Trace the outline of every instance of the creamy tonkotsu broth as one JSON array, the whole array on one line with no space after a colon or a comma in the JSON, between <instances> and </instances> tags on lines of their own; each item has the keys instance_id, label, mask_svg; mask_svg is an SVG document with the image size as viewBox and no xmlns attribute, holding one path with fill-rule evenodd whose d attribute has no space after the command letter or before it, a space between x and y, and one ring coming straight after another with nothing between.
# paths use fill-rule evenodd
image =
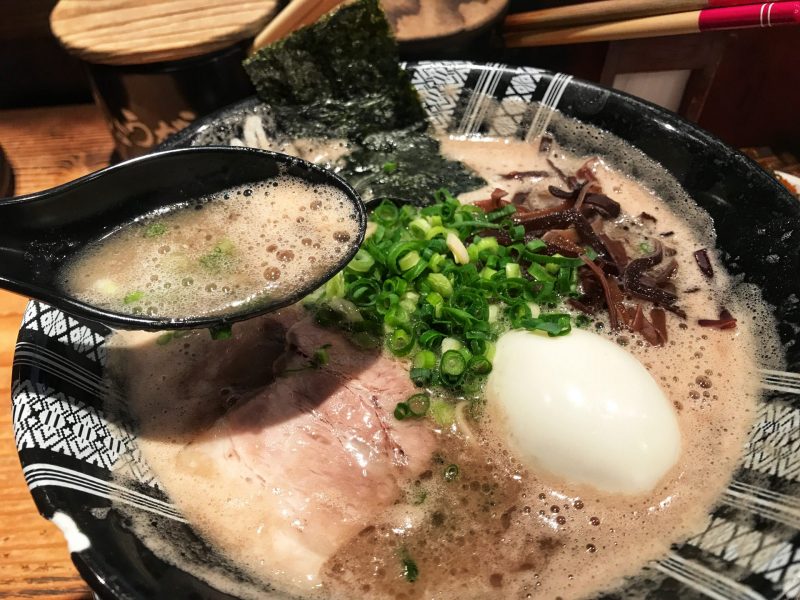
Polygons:
<instances>
[{"instance_id":1,"label":"creamy tonkotsu broth","mask_svg":"<svg viewBox=\"0 0 800 600\"><path fill-rule=\"evenodd\" d=\"M69 293L90 304L118 312L172 318L184 318L227 313L248 304L290 297L312 280L330 271L346 256L358 234L359 218L344 192L332 186L311 184L292 176L284 175L266 182L235 187L162 214L153 215L123 227L107 237L89 246L66 266L62 273L62 284Z\"/></svg>"},{"instance_id":2,"label":"creamy tonkotsu broth","mask_svg":"<svg viewBox=\"0 0 800 600\"><path fill-rule=\"evenodd\" d=\"M674 281L686 319L667 313L668 343L656 348L629 331L610 331L608 319L598 314L586 329L617 344L641 363L660 386L680 432L680 451L675 462L650 490L634 493L603 491L542 468L512 444L503 408L486 400L479 408L466 409L456 396L455 424L438 428L429 419L397 421L391 411L417 389L408 379L408 362L382 351L357 348L339 330L320 328L300 305L238 327L232 340L215 344L196 332L161 347L153 334L121 333L110 341L109 366L138 427L138 447L166 493L192 526L239 574L235 576L212 561L192 559L180 542L149 517L129 513L136 533L158 555L224 591L245 598L265 597L267 586L308 599L464 599L585 598L614 588L702 526L740 459L759 396L758 367L779 353L770 313L756 292L734 285L712 254L715 276L709 280L697 269L692 252L714 246L708 219L686 199L670 207L642 185L599 160L589 165L604 191L621 203L624 212L605 226L609 237L624 240L632 254L659 239L673 247L678 268ZM498 186L510 193L526 192L530 208L547 208L557 203L546 187L564 185L546 158L565 173L575 173L587 160L556 147L546 156L532 143L443 139L443 153L467 163L488 181L487 188L462 196L462 202L484 199ZM735 329L717 330L697 327L698 318L715 318L722 304L739 319ZM309 370L310 360L324 347L328 362ZM557 375L566 379L581 364L565 364ZM511 172L544 171L545 175L502 177ZM626 385L626 372L618 376L620 389ZM562 429L558 434L567 440L574 432Z\"/></svg>"}]
</instances>

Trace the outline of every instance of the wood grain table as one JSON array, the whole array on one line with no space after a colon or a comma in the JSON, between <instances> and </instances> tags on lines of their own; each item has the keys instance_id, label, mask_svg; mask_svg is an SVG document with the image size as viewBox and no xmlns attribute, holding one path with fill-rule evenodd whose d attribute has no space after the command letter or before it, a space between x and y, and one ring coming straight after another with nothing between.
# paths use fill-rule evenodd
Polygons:
<instances>
[{"instance_id":1,"label":"wood grain table","mask_svg":"<svg viewBox=\"0 0 800 600\"><path fill-rule=\"evenodd\" d=\"M11 423L10 400L11 365L17 333L26 302L24 298L0 290L0 598L60 600L88 600L92 595L73 567L64 540L56 527L40 517L26 486L15 447ZM25 194L54 186L106 166L112 150L112 141L99 112L93 105L0 111L0 141L15 172L17 194Z\"/></svg>"}]
</instances>

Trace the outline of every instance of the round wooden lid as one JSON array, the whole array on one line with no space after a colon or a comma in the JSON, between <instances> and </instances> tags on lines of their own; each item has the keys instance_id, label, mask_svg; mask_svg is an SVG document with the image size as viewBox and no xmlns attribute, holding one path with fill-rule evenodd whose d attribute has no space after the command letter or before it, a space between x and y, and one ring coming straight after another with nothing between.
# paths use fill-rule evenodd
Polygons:
<instances>
[{"instance_id":1,"label":"round wooden lid","mask_svg":"<svg viewBox=\"0 0 800 600\"><path fill-rule=\"evenodd\" d=\"M50 20L52 32L70 53L88 62L117 65L142 64L183 59L216 51L253 36L260 31L276 12L278 0L60 0L51 13Z\"/></svg>"}]
</instances>

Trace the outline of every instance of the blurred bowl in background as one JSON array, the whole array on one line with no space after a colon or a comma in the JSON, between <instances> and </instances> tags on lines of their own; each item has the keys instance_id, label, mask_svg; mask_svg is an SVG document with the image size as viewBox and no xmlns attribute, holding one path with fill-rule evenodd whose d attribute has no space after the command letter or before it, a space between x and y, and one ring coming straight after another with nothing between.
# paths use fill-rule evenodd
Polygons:
<instances>
[{"instance_id":1,"label":"blurred bowl in background","mask_svg":"<svg viewBox=\"0 0 800 600\"><path fill-rule=\"evenodd\" d=\"M13 196L14 188L14 176L12 168L1 146L0 148L0 198L3 197Z\"/></svg>"},{"instance_id":2,"label":"blurred bowl in background","mask_svg":"<svg viewBox=\"0 0 800 600\"><path fill-rule=\"evenodd\" d=\"M500 24L508 8L508 0L462 0L458 1L424 0L382 0L381 4L394 31L398 42L401 56L409 60L432 59L474 59L480 57L481 52L493 47L492 38L494 32Z\"/></svg>"}]
</instances>

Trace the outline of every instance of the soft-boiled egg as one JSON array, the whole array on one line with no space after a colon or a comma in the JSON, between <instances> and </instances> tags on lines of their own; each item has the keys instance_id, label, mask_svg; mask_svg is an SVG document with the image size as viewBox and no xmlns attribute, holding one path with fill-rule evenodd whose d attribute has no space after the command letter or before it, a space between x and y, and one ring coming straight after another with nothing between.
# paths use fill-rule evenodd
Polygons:
<instances>
[{"instance_id":1,"label":"soft-boiled egg","mask_svg":"<svg viewBox=\"0 0 800 600\"><path fill-rule=\"evenodd\" d=\"M503 423L512 447L518 451L519 458L533 469L543 469L570 482L590 485L604 491L633 494L650 491L676 462L680 453L681 439L675 412L659 385L637 359L618 345L594 333L576 329L564 337L548 338L528 331L513 331L503 334L497 343L492 372L487 382L486 396L490 411Z\"/></svg>"}]
</instances>

